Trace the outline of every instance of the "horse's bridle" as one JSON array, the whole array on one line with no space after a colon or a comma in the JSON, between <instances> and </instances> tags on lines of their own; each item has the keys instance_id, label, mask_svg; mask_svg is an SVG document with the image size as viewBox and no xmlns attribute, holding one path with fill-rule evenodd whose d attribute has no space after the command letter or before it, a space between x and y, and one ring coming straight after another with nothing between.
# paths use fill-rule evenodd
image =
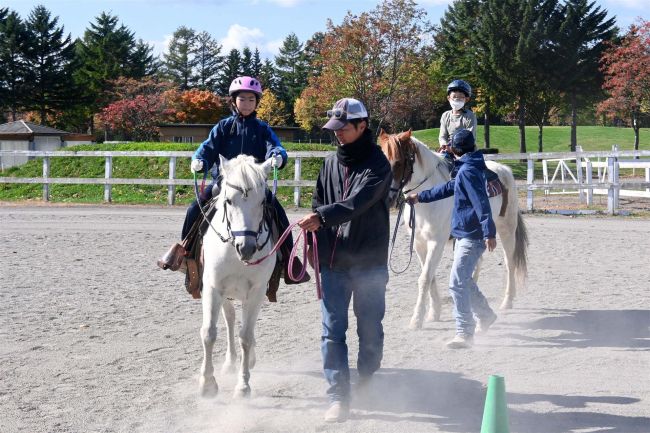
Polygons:
<instances>
[{"instance_id":1,"label":"horse's bridle","mask_svg":"<svg viewBox=\"0 0 650 433\"><path fill-rule=\"evenodd\" d=\"M268 242L271 236L271 231L270 226L267 230L268 233L266 238L262 244L259 243L259 239L264 229L267 212L267 206L266 193L265 198L262 204L264 210L257 231L247 230L232 230L227 211L228 201L223 199L223 218L222 222L225 222L227 231L228 237L224 238L219 232L215 230L216 233L222 242L226 243L229 242L233 247L236 236L251 236L255 238L257 251L260 251ZM244 188L230 183L228 181L224 181L225 185L241 193L244 198L247 198L249 189Z\"/></svg>"},{"instance_id":2,"label":"horse's bridle","mask_svg":"<svg viewBox=\"0 0 650 433\"><path fill-rule=\"evenodd\" d=\"M223 218L222 222L226 222L227 233L227 237L222 236L216 228L212 225L211 220L206 213L200 203L200 198L198 192L198 186L195 178L195 183L194 187L195 191L196 199L199 204L199 208L204 218L210 227L223 243L229 243L234 247L235 238L238 236L253 236L256 240L256 248L259 252L269 241L271 236L271 227L267 228L268 233L267 237L261 245L258 240L264 229L265 222L268 216L266 195L262 204L264 211L257 231L247 230L233 231L227 215L227 200L223 200ZM238 191L246 198L249 190L230 183L224 180L225 185ZM219 196L212 199L206 208L208 210L216 205Z\"/></svg>"}]
</instances>

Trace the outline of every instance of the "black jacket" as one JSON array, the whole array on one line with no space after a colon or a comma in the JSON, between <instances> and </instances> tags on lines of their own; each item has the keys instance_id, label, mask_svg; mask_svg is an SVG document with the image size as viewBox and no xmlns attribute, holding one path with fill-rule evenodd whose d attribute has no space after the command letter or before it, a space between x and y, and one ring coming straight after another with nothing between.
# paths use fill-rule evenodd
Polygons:
<instances>
[{"instance_id":1,"label":"black jacket","mask_svg":"<svg viewBox=\"0 0 650 433\"><path fill-rule=\"evenodd\" d=\"M326 158L319 174L312 204L312 209L321 216L323 227L317 231L318 249L320 266L335 269L368 268L387 265L387 260L390 231L388 197L391 180L391 169L387 159L379 147L372 140L372 133L368 130L357 142L345 146L369 146L366 151L351 160L342 160L339 148L339 153Z\"/></svg>"}]
</instances>

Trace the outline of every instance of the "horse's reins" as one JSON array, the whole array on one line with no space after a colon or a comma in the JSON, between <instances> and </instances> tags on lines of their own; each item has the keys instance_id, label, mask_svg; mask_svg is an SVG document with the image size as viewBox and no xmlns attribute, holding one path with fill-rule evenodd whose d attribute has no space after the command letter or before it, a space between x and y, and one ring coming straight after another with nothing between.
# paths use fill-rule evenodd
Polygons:
<instances>
[{"instance_id":1,"label":"horse's reins","mask_svg":"<svg viewBox=\"0 0 650 433\"><path fill-rule=\"evenodd\" d=\"M289 260L287 269L288 277L294 281L301 281L306 272L308 260L307 239L307 231L302 229L295 241L288 260ZM317 237L315 232L311 232L312 238L312 260L315 276L318 300L322 299L322 292L319 271L319 265ZM274 254L280 249L281 245L285 242L292 230L298 223L297 221L290 224L280 237L270 252L264 256L253 261L243 262L247 265L256 265L261 263ZM298 244L301 237L303 237L303 266L298 275L294 275L293 263L297 253Z\"/></svg>"}]
</instances>

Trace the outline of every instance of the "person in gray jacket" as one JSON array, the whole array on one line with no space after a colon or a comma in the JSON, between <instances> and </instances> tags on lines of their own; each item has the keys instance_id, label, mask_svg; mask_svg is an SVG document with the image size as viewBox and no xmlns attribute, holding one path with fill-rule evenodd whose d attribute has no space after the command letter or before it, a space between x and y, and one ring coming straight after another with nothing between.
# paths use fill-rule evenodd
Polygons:
<instances>
[{"instance_id":1,"label":"person in gray jacket","mask_svg":"<svg viewBox=\"0 0 650 433\"><path fill-rule=\"evenodd\" d=\"M470 85L466 82L462 80L453 80L447 87L447 96L451 109L442 114L439 135L440 150L447 150L450 139L456 131L464 129L471 131L475 140L477 133L477 120L475 114L467 107L472 95L472 90Z\"/></svg>"}]
</instances>

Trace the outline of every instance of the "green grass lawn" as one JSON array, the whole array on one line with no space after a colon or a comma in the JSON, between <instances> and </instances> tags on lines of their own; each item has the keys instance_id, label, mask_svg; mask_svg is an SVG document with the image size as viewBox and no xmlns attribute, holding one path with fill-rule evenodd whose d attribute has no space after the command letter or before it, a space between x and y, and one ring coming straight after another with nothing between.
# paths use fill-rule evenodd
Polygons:
<instances>
[{"instance_id":1,"label":"green grass lawn","mask_svg":"<svg viewBox=\"0 0 650 433\"><path fill-rule=\"evenodd\" d=\"M113 178L168 178L169 159L161 157L115 157L113 161ZM632 150L634 137L631 128L578 127L578 143L582 145L584 150L610 150L613 143L619 144L620 150ZM104 157L58 157L51 159L51 177L104 178ZM167 187L140 185L113 185L112 190L113 202L127 204L167 204ZM103 185L50 185L52 202L99 203L103 201ZM197 144L155 143L130 143L126 144L101 144L76 146L66 150L89 151L111 150L118 151L148 150L167 151L195 151ZM4 184L0 185L0 201L42 200L42 186L38 184ZM491 131L492 148L498 148L500 153L519 153L518 128L509 126L492 126ZM544 132L544 152L567 152L569 145L570 129L566 127L545 127ZM15 167L2 171L0 175L4 177L42 177L42 160L35 159L19 167ZM302 179L316 179L322 160L318 158L308 158L302 161ZM286 148L291 151L334 150L332 146L320 144L285 143ZM438 128L413 132L415 136L433 148L437 148ZM184 205L192 201L194 194L192 188L180 186L176 190L176 203ZM293 187L279 187L278 197L284 206L293 206ZM177 162L177 178L191 178L189 159L179 158ZM528 126L526 131L528 151L537 151L537 128ZM526 179L526 165L513 160L510 164L517 178ZM280 179L294 179L294 163L291 159L285 168L279 172ZM650 149L650 128L641 129L640 149ZM301 188L301 207L310 207L312 188ZM479 147L483 147L482 127L478 129ZM536 164L536 178L541 178L541 164Z\"/></svg>"}]
</instances>

